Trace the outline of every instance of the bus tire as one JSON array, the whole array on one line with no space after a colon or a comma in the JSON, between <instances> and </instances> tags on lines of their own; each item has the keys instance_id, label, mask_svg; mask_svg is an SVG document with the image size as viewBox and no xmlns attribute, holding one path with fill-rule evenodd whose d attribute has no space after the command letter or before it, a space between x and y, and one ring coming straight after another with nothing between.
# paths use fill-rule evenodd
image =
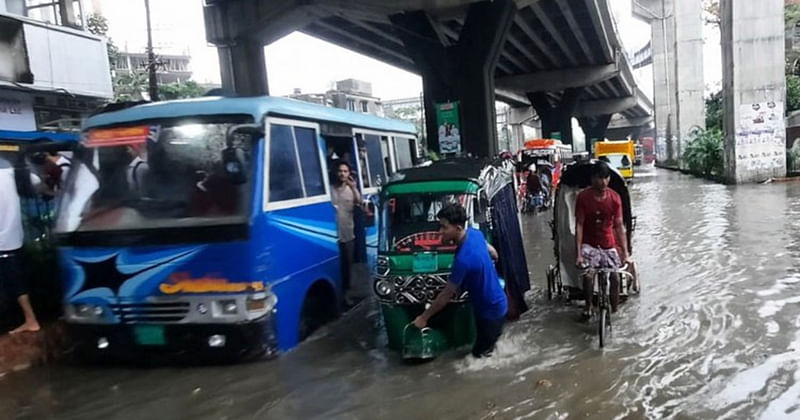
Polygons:
<instances>
[{"instance_id":1,"label":"bus tire","mask_svg":"<svg viewBox=\"0 0 800 420\"><path fill-rule=\"evenodd\" d=\"M301 312L299 324L299 341L302 341L309 337L312 333L325 324L335 319L338 315L338 306L335 292L331 286L324 280L317 280L309 289L304 300Z\"/></svg>"}]
</instances>

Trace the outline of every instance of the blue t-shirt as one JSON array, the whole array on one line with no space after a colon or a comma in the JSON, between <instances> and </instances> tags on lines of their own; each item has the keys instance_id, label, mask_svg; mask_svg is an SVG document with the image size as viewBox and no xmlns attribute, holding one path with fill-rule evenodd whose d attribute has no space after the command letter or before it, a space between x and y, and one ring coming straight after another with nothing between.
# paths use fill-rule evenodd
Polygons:
<instances>
[{"instance_id":1,"label":"blue t-shirt","mask_svg":"<svg viewBox=\"0 0 800 420\"><path fill-rule=\"evenodd\" d=\"M506 315L507 309L507 302L505 293L500 285L496 271L488 251L487 243L481 231L468 227L465 240L457 250L452 267L450 281L461 289L469 292L476 318L496 320Z\"/></svg>"}]
</instances>

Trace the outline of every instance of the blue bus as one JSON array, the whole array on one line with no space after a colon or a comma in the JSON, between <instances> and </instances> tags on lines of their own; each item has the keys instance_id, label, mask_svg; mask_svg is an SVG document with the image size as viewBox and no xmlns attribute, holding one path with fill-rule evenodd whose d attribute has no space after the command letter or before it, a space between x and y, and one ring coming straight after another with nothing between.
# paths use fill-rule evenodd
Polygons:
<instances>
[{"instance_id":1,"label":"blue bus","mask_svg":"<svg viewBox=\"0 0 800 420\"><path fill-rule=\"evenodd\" d=\"M229 357L291 349L316 327L340 314L342 298L335 212L330 198L329 167L333 161L346 160L356 172L365 199L374 200L380 184L396 171L415 164L417 143L413 124L276 97L236 98L209 97L197 99L144 104L91 116L83 125L82 144L75 156L58 208L55 232L59 245L66 319L77 342L92 354L126 355L143 350L182 354L194 350ZM361 261L368 264L376 258L377 233L373 206L368 205L356 222Z\"/></svg>"}]
</instances>

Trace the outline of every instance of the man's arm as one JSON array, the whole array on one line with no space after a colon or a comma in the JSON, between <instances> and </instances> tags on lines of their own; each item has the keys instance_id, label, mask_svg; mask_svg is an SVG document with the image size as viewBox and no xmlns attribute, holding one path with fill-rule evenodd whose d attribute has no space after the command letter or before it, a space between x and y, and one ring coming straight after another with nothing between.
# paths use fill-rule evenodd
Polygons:
<instances>
[{"instance_id":1,"label":"man's arm","mask_svg":"<svg viewBox=\"0 0 800 420\"><path fill-rule=\"evenodd\" d=\"M622 251L621 258L623 262L628 260L627 239L625 229L622 217L615 217L614 226L615 241L619 246Z\"/></svg>"},{"instance_id":2,"label":"man's arm","mask_svg":"<svg viewBox=\"0 0 800 420\"><path fill-rule=\"evenodd\" d=\"M499 255L495 248L490 244L487 241L488 251L489 253L491 258L493 261L497 261L499 259Z\"/></svg>"},{"instance_id":3,"label":"man's arm","mask_svg":"<svg viewBox=\"0 0 800 420\"><path fill-rule=\"evenodd\" d=\"M414 320L414 325L421 329L426 326L430 318L446 307L455 294L458 288L454 283L448 282L443 289L437 296L428 308Z\"/></svg>"}]
</instances>

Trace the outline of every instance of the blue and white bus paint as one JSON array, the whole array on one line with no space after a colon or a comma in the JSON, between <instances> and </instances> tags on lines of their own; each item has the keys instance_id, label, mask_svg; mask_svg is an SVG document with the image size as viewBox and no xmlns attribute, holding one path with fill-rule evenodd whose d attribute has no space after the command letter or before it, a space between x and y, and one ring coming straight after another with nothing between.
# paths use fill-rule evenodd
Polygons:
<instances>
[{"instance_id":1,"label":"blue and white bus paint","mask_svg":"<svg viewBox=\"0 0 800 420\"><path fill-rule=\"evenodd\" d=\"M76 339L88 352L137 356L141 350L182 354L194 351L235 355L292 349L322 318L333 318L341 311L342 294L336 219L330 196L329 165L333 149L348 152L366 201L374 201L381 182L416 159L416 128L408 123L281 98L260 97L256 98L206 98L139 105L90 117L83 126L84 145L72 170L59 206L56 230L59 246L66 319ZM211 168L227 167L231 155L248 157L241 166L246 176L234 187L214 179ZM377 242L377 225L368 219L363 235L368 264L375 264ZM104 196L116 192L107 179L128 170L126 199L102 201ZM216 217L205 208L219 208L227 195L237 210ZM238 140L239 146L231 146L240 124L260 129ZM146 172L137 179L135 159L146 160ZM127 153L137 156L130 162L118 160ZM90 216L98 205L100 216ZM187 174L196 184L184 182ZM398 146L403 155L398 162ZM374 211L366 211L374 221Z\"/></svg>"}]
</instances>

